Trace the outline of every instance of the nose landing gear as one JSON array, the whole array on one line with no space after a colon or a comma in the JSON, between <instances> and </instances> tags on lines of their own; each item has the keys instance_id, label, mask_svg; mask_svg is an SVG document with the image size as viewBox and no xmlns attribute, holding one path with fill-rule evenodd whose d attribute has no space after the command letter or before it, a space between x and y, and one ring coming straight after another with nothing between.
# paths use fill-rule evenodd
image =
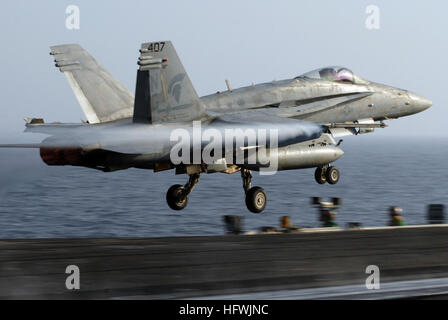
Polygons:
<instances>
[{"instance_id":1,"label":"nose landing gear","mask_svg":"<svg viewBox=\"0 0 448 320\"><path fill-rule=\"evenodd\" d=\"M318 184L325 184L327 180L326 179L326 174L325 176L326 171L325 167L317 167L315 171L315 179Z\"/></svg>"},{"instance_id":2,"label":"nose landing gear","mask_svg":"<svg viewBox=\"0 0 448 320\"><path fill-rule=\"evenodd\" d=\"M326 179L328 183L333 185L337 183L338 183L340 176L339 170L335 167L333 166L331 166L327 168L326 173Z\"/></svg>"},{"instance_id":3,"label":"nose landing gear","mask_svg":"<svg viewBox=\"0 0 448 320\"><path fill-rule=\"evenodd\" d=\"M327 182L330 184L335 185L333 184L339 183L338 182L340 178L340 173L338 169L334 166L323 166L325 167L320 167L316 168L315 174L315 178L316 182L320 184L324 184Z\"/></svg>"}]
</instances>

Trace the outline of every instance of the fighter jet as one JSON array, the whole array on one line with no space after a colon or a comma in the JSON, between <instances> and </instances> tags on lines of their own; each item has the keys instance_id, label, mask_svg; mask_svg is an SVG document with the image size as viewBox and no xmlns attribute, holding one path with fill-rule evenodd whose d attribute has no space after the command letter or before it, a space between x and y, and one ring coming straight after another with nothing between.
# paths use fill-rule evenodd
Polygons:
<instances>
[{"instance_id":1,"label":"fighter jet","mask_svg":"<svg viewBox=\"0 0 448 320\"><path fill-rule=\"evenodd\" d=\"M218 172L230 174L241 172L247 208L254 213L260 213L265 209L267 198L263 188L251 185L252 171L268 174L281 170L316 168L314 178L318 184L336 184L340 177L339 170L331 164L343 155L339 138L343 136L364 134L386 126L385 121L418 113L433 105L430 101L414 93L369 81L360 77L345 67L325 67L290 79L232 89L228 83L228 90L202 97L198 96L170 40L141 44L134 96L95 61L93 57L78 44L58 45L50 48L56 67L64 73L87 119L81 123L46 123L40 118L26 119L26 131L49 135L41 143L5 145L0 147L18 147L39 148L42 161L51 166L71 165L101 170L107 172L131 168L149 169L155 172L174 170L176 174L188 174L186 185L177 184L169 188L166 197L169 208L180 211L186 207L190 193L198 182L201 174Z\"/></svg>"}]
</instances>

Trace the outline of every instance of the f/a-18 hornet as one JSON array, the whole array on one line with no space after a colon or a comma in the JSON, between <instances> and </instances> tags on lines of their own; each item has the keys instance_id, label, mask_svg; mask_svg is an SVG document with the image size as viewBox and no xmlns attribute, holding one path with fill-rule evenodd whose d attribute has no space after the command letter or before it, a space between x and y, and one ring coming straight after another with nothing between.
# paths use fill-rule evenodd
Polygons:
<instances>
[{"instance_id":1,"label":"f/a-18 hornet","mask_svg":"<svg viewBox=\"0 0 448 320\"><path fill-rule=\"evenodd\" d=\"M39 148L41 157L47 165L63 165L82 166L107 172L130 168L152 169L156 172L175 169L176 174L187 174L189 178L187 184L171 186L165 196L170 209L180 210L186 207L189 195L198 182L201 173L241 173L247 208L255 214L263 211L268 200L262 188L251 186L251 170L268 174L280 170L315 168L315 180L320 184L336 184L340 176L338 169L331 164L343 155L338 139L343 136L367 133L386 126L384 121L418 113L430 107L432 103L419 95L363 79L345 67L328 67L309 72L295 78L248 86L233 90L227 81L228 90L202 97L198 96L170 41L142 43L138 63L135 97L106 71L78 44L51 46L51 53L59 70L65 74L87 119L79 124L46 123L40 118L26 119L26 132L43 133L49 136L40 143L7 145L1 147L22 147Z\"/></svg>"}]
</instances>

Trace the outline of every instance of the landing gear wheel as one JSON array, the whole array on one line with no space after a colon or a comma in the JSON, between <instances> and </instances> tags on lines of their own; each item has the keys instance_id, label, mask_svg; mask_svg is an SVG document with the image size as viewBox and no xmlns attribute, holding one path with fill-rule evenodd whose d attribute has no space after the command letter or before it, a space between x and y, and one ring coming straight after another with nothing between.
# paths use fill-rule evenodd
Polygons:
<instances>
[{"instance_id":1,"label":"landing gear wheel","mask_svg":"<svg viewBox=\"0 0 448 320\"><path fill-rule=\"evenodd\" d=\"M333 185L337 183L339 181L340 175L339 171L336 167L332 166L330 166L326 171L326 179L328 183Z\"/></svg>"},{"instance_id":2,"label":"landing gear wheel","mask_svg":"<svg viewBox=\"0 0 448 320\"><path fill-rule=\"evenodd\" d=\"M263 189L260 187L251 187L246 194L246 205L249 211L250 211L257 214L262 212L265 208L267 202L267 198L265 193Z\"/></svg>"},{"instance_id":3,"label":"landing gear wheel","mask_svg":"<svg viewBox=\"0 0 448 320\"><path fill-rule=\"evenodd\" d=\"M315 179L318 184L325 184L327 181L326 175L326 171L325 168L321 167L317 167L315 171Z\"/></svg>"},{"instance_id":4,"label":"landing gear wheel","mask_svg":"<svg viewBox=\"0 0 448 320\"><path fill-rule=\"evenodd\" d=\"M174 210L178 211L183 209L187 206L188 200L188 196L184 196L184 186L180 185L172 185L168 190L166 195L166 199L169 207Z\"/></svg>"}]
</instances>

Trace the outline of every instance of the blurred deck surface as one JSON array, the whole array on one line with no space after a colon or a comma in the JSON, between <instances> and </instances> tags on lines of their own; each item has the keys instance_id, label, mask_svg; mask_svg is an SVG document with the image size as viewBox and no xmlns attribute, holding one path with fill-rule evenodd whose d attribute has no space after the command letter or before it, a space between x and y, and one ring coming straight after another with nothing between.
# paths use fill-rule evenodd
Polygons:
<instances>
[{"instance_id":1,"label":"blurred deck surface","mask_svg":"<svg viewBox=\"0 0 448 320\"><path fill-rule=\"evenodd\" d=\"M293 290L353 285L363 285L368 275L365 271L368 265L377 265L380 269L381 283L436 278L448 278L448 225L443 225L390 228L373 228L358 230L309 230L305 232L281 234L246 235L236 236L232 235L199 237L100 239L48 239L0 240L0 299L97 299L120 298L179 298L221 296L281 290ZM80 290L67 291L64 283L69 275L64 272L69 264L80 268Z\"/></svg>"}]
</instances>

